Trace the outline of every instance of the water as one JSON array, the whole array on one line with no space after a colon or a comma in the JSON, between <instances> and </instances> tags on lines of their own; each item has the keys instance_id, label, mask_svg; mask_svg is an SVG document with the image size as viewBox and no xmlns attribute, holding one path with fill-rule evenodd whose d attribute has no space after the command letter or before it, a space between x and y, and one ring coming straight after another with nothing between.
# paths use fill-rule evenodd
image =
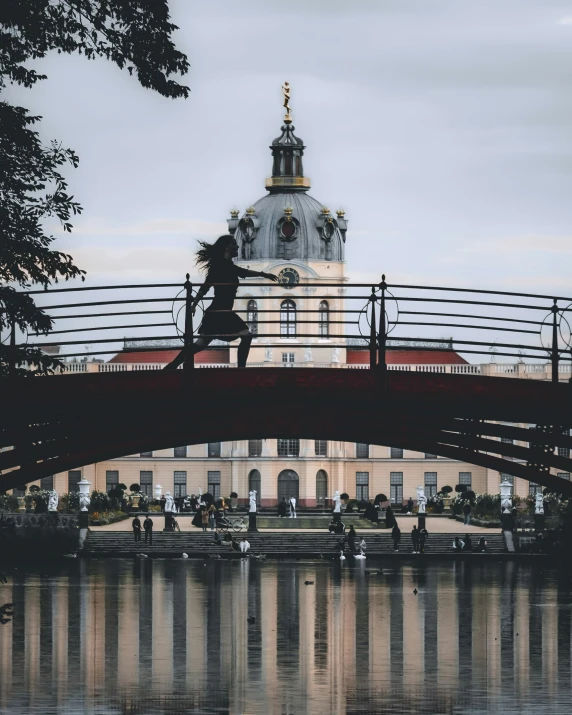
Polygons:
<instances>
[{"instance_id":1,"label":"water","mask_svg":"<svg viewBox=\"0 0 572 715\"><path fill-rule=\"evenodd\" d=\"M16 613L12 624L0 626L0 713L268 713L299 715L305 713L531 713L569 714L572 704L572 588L570 577L554 570L513 563L435 563L419 568L406 565L389 568L381 575L365 574L375 563L360 564L241 561L143 560L75 561L44 568L8 571L9 585L0 587L0 603L15 601Z\"/></svg>"}]
</instances>

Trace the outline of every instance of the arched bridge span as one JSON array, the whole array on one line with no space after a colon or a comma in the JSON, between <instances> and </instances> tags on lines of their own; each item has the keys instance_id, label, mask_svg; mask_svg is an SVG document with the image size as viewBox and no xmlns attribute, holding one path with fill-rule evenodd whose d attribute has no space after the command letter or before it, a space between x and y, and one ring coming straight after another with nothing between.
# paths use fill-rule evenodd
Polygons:
<instances>
[{"instance_id":1,"label":"arched bridge span","mask_svg":"<svg viewBox=\"0 0 572 715\"><path fill-rule=\"evenodd\" d=\"M553 453L555 446L572 447L572 438L562 432L572 427L571 386L566 384L464 375L365 370L256 368L230 369L206 368L201 370L168 372L132 372L62 377L13 378L0 380L0 391L9 407L0 413L0 488L7 489L65 470L125 455L183 445L254 438L294 437L362 442L401 447L452 458L515 475L572 495L572 484L548 473L549 467L572 473L572 460ZM538 424L537 429L525 429L497 422ZM500 441L502 436L529 446Z\"/></svg>"}]
</instances>

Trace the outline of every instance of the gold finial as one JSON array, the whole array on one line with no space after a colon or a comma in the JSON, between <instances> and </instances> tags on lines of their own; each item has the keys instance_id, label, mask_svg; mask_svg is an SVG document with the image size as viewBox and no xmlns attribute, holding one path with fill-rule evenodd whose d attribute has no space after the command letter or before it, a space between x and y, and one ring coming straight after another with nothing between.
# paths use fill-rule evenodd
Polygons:
<instances>
[{"instance_id":1,"label":"gold finial","mask_svg":"<svg viewBox=\"0 0 572 715\"><path fill-rule=\"evenodd\" d=\"M345 216L345 210L344 210L341 208L339 208L336 212L338 217L341 218Z\"/></svg>"},{"instance_id":2,"label":"gold finial","mask_svg":"<svg viewBox=\"0 0 572 715\"><path fill-rule=\"evenodd\" d=\"M246 209L246 213L249 215L252 215L256 213L255 207L251 206Z\"/></svg>"},{"instance_id":3,"label":"gold finial","mask_svg":"<svg viewBox=\"0 0 572 715\"><path fill-rule=\"evenodd\" d=\"M293 208L289 205L284 208L284 213L285 213L287 217L291 217L291 216L293 212Z\"/></svg>"},{"instance_id":4,"label":"gold finial","mask_svg":"<svg viewBox=\"0 0 572 715\"><path fill-rule=\"evenodd\" d=\"M231 217L234 219L238 218L239 214L239 210L236 208L234 208L230 210Z\"/></svg>"},{"instance_id":5,"label":"gold finial","mask_svg":"<svg viewBox=\"0 0 572 715\"><path fill-rule=\"evenodd\" d=\"M323 206L321 212L322 210L322 214L326 215L330 214L330 209L325 206Z\"/></svg>"},{"instance_id":6,"label":"gold finial","mask_svg":"<svg viewBox=\"0 0 572 715\"><path fill-rule=\"evenodd\" d=\"M282 91L284 98L283 106L286 110L286 114L284 118L284 122L288 124L292 122L291 112L291 108L289 104L290 96L290 87L289 82L285 82L282 87Z\"/></svg>"}]
</instances>

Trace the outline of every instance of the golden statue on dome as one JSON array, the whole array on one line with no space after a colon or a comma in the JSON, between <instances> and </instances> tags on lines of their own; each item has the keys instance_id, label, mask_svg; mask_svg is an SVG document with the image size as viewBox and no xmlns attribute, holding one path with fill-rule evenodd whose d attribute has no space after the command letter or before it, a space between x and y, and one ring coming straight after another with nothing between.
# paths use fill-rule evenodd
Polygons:
<instances>
[{"instance_id":1,"label":"golden statue on dome","mask_svg":"<svg viewBox=\"0 0 572 715\"><path fill-rule=\"evenodd\" d=\"M285 82L282 87L282 91L284 98L283 106L286 110L286 114L284 118L284 122L288 124L292 122L291 112L291 108L289 104L290 96L290 87L289 82Z\"/></svg>"}]
</instances>

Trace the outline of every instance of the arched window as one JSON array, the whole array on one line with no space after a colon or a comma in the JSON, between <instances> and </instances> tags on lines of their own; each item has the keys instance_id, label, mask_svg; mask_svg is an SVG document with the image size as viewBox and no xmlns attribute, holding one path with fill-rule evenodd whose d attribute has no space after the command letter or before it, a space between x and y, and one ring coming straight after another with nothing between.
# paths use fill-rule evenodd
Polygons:
<instances>
[{"instance_id":1,"label":"arched window","mask_svg":"<svg viewBox=\"0 0 572 715\"><path fill-rule=\"evenodd\" d=\"M259 471L255 469L249 473L249 492L256 489L256 501L257 505L260 505L261 483L261 476Z\"/></svg>"},{"instance_id":2,"label":"arched window","mask_svg":"<svg viewBox=\"0 0 572 715\"><path fill-rule=\"evenodd\" d=\"M296 337L296 304L291 299L287 299L281 302L280 319L280 335L286 337Z\"/></svg>"},{"instance_id":3,"label":"arched window","mask_svg":"<svg viewBox=\"0 0 572 715\"><path fill-rule=\"evenodd\" d=\"M285 499L287 503L290 497L294 496L298 502L299 496L299 479L298 475L295 471L287 469L279 473L278 480L278 487L277 491L278 495L278 503Z\"/></svg>"},{"instance_id":4,"label":"arched window","mask_svg":"<svg viewBox=\"0 0 572 715\"><path fill-rule=\"evenodd\" d=\"M328 301L324 300L320 302L319 309L319 325L318 325L320 337L329 337L329 306Z\"/></svg>"},{"instance_id":5,"label":"arched window","mask_svg":"<svg viewBox=\"0 0 572 715\"><path fill-rule=\"evenodd\" d=\"M316 475L316 504L319 506L324 506L327 498L327 473L323 470L319 470Z\"/></svg>"},{"instance_id":6,"label":"arched window","mask_svg":"<svg viewBox=\"0 0 572 715\"><path fill-rule=\"evenodd\" d=\"M247 306L247 323L249 327L250 331L253 335L258 335L258 313L257 304L256 300L249 300Z\"/></svg>"}]
</instances>

